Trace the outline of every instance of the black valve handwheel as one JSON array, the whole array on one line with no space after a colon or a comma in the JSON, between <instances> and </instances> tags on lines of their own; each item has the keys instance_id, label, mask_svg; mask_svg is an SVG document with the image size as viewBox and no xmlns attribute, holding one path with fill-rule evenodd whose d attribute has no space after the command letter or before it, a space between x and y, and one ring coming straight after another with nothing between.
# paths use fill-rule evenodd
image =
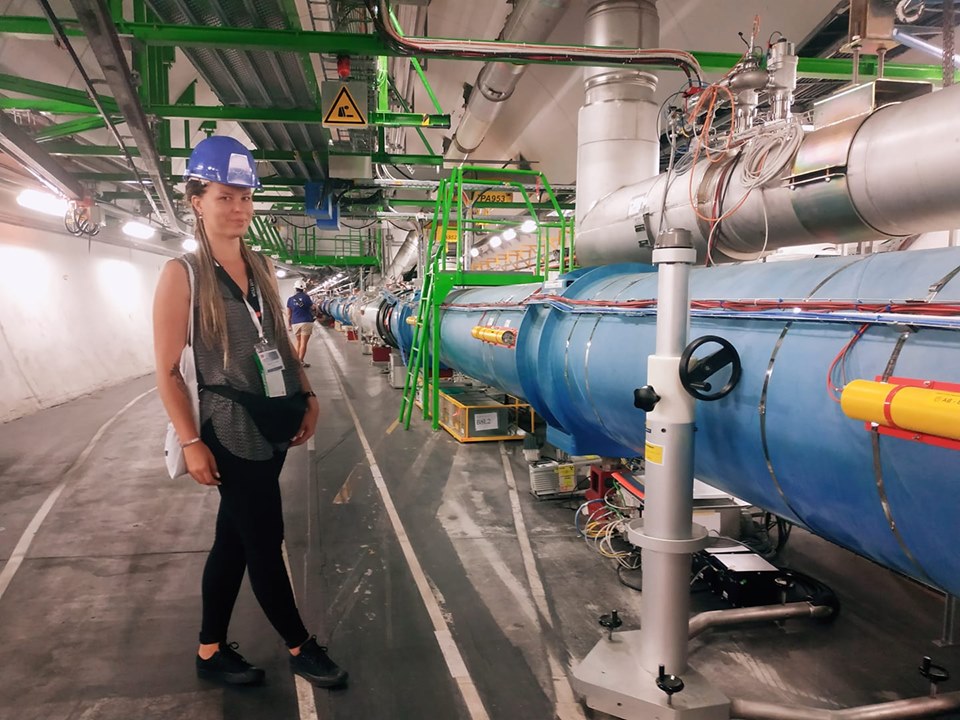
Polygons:
<instances>
[{"instance_id":1,"label":"black valve handwheel","mask_svg":"<svg viewBox=\"0 0 960 720\"><path fill-rule=\"evenodd\" d=\"M680 358L679 371L680 381L685 390L693 397L700 400L711 401L719 400L729 394L737 386L742 374L742 366L740 356L731 342L721 337L713 335L707 335L698 338L687 345ZM730 376L725 385L717 391L711 392L712 387L708 379L730 365ZM694 354L700 347L713 342L721 346L719 350L703 358L694 358Z\"/></svg>"}]
</instances>

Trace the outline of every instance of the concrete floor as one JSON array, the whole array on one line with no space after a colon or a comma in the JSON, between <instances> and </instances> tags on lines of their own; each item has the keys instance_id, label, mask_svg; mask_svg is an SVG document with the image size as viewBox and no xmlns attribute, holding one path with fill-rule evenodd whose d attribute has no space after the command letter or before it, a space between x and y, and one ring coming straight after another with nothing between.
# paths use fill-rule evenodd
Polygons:
<instances>
[{"instance_id":1,"label":"concrete floor","mask_svg":"<svg viewBox=\"0 0 960 720\"><path fill-rule=\"evenodd\" d=\"M416 420L408 432L393 426L400 396L354 344L332 331L319 331L310 347L310 375L323 407L315 442L291 453L284 472L287 543L297 596L308 626L352 674L349 689L298 694L281 645L245 585L231 630L244 655L268 671L265 687L227 690L196 679L192 660L199 616L199 576L211 538L217 494L190 482L167 480L160 453L165 420L151 378L142 378L0 427L0 669L0 720L126 720L130 718L375 720L601 717L563 700L570 690L563 674L601 638L597 616L617 607L629 628L638 626L639 593L617 583L615 572L577 537L568 503L536 500L526 492L527 472L516 443L504 446L519 492L511 496L499 444L462 445ZM916 668L924 654L960 673L960 648L937 648L943 598L808 534L796 530L780 561L832 585L844 603L840 617L829 626L801 622L708 632L691 642L691 664L728 695L833 709L927 694ZM392 521L337 380L341 377L397 512ZM419 587L408 563L412 552L423 574ZM519 536L510 497L517 498L523 527ZM522 549L528 540L535 563L525 563ZM474 691L481 704L472 708L463 699ZM409 546L399 542L395 522L401 523ZM35 519L45 505L50 509L38 526ZM698 595L695 608L712 601Z\"/></svg>"}]
</instances>

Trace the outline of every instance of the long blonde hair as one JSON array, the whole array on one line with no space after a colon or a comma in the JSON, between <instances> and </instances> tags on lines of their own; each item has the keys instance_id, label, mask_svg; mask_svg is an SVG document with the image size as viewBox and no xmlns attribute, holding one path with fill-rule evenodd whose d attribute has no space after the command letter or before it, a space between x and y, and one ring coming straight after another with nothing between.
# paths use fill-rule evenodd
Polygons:
<instances>
[{"instance_id":1,"label":"long blonde hair","mask_svg":"<svg viewBox=\"0 0 960 720\"><path fill-rule=\"evenodd\" d=\"M216 264L202 218L194 208L197 247L196 255L198 262L197 284L200 313L200 333L207 343L222 350L225 368L229 362L229 341L225 307L219 289L219 284L215 270ZM290 342L286 332L282 303L271 278L269 261L251 250L242 238L238 238L242 258L252 274L262 302L269 307L272 317L277 343ZM192 196L203 197L208 185L200 180L190 179L186 183L185 200L193 209Z\"/></svg>"}]
</instances>

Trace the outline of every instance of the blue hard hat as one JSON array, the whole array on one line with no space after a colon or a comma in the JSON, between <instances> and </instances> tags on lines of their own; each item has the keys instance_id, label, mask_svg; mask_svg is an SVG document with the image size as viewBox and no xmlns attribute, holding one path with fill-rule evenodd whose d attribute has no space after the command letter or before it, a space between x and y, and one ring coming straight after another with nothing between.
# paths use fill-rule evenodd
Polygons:
<instances>
[{"instance_id":1,"label":"blue hard hat","mask_svg":"<svg viewBox=\"0 0 960 720\"><path fill-rule=\"evenodd\" d=\"M187 163L184 180L194 178L234 186L253 188L260 188L261 184L257 176L255 161L250 151L236 139L226 136L213 135L199 142L192 152Z\"/></svg>"}]
</instances>

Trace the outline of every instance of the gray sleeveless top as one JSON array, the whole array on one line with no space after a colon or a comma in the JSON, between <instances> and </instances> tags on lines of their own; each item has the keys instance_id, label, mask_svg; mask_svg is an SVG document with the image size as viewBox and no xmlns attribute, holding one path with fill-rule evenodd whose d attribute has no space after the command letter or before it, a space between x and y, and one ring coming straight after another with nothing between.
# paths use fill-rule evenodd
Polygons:
<instances>
[{"instance_id":1,"label":"gray sleeveless top","mask_svg":"<svg viewBox=\"0 0 960 720\"><path fill-rule=\"evenodd\" d=\"M217 278L218 288L225 306L229 348L229 364L224 367L222 350L212 343L208 343L202 334L200 321L199 292L195 292L193 309L195 333L194 347L197 368L203 383L209 385L227 385L241 391L264 394L263 384L255 361L254 348L259 336L245 303L236 298L224 280ZM213 392L200 392L200 421L202 426L210 421L218 441L233 455L248 460L270 460L276 451L286 449L272 444L261 435L244 407ZM283 375L288 395L300 392L299 361L294 357L287 338L277 338L271 311L262 294L270 289L258 288L261 308L261 320L265 337L279 349L284 363ZM181 258L192 266L199 284L198 261L194 253L187 253Z\"/></svg>"}]
</instances>

